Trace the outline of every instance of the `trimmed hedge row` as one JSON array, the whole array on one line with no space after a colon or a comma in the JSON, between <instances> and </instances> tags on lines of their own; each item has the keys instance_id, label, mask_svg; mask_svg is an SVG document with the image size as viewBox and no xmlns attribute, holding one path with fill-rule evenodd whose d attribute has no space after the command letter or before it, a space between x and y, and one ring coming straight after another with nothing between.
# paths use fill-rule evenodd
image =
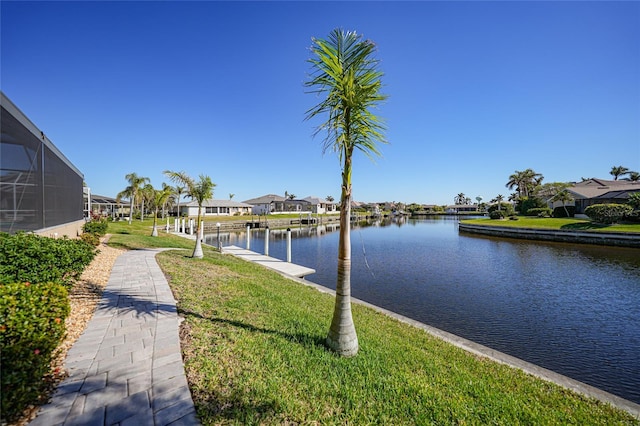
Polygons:
<instances>
[{"instance_id":1,"label":"trimmed hedge row","mask_svg":"<svg viewBox=\"0 0 640 426\"><path fill-rule=\"evenodd\" d=\"M64 321L70 310L67 290L63 285L56 283L34 284L27 283L0 284L0 363L2 371L0 375L1 401L1 419L2 423L15 419L29 404L34 402L46 387L43 378L49 371L53 353L65 335Z\"/></svg>"},{"instance_id":2,"label":"trimmed hedge row","mask_svg":"<svg viewBox=\"0 0 640 426\"><path fill-rule=\"evenodd\" d=\"M35 403L46 387L45 375L49 372L53 353L65 335L64 321L70 310L67 290L81 274L97 253L95 247L81 240L72 240L67 238L55 239L28 233L18 233L14 235L0 232L0 359L1 423L16 419L29 404Z\"/></svg>"},{"instance_id":3,"label":"trimmed hedge row","mask_svg":"<svg viewBox=\"0 0 640 426\"><path fill-rule=\"evenodd\" d=\"M81 240L74 240L66 238L55 239L44 237L29 233L19 233L12 235L5 233L0 233L0 285L15 282L29 282L34 283L57 282L69 287L81 274L87 265L92 261L96 254L95 247Z\"/></svg>"}]
</instances>

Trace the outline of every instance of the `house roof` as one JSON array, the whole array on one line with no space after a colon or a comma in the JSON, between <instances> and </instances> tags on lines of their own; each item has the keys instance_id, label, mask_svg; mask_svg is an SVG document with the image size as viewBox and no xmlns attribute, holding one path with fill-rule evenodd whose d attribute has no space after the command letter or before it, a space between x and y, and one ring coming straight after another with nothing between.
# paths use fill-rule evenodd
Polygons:
<instances>
[{"instance_id":1,"label":"house roof","mask_svg":"<svg viewBox=\"0 0 640 426\"><path fill-rule=\"evenodd\" d=\"M91 194L91 203L94 204L124 204L123 202L119 202L114 198L95 194Z\"/></svg>"},{"instance_id":2,"label":"house roof","mask_svg":"<svg viewBox=\"0 0 640 426\"><path fill-rule=\"evenodd\" d=\"M273 202L281 202L285 201L285 197L273 194L269 194L256 198L248 200L245 200L244 203L248 203L253 205L262 204L269 204Z\"/></svg>"},{"instance_id":3,"label":"house roof","mask_svg":"<svg viewBox=\"0 0 640 426\"><path fill-rule=\"evenodd\" d=\"M232 201L234 200L218 199L208 199L203 202L202 206L205 207L252 207L252 205L247 203ZM192 207L197 207L198 203L196 201L192 201L185 204L181 204L181 206Z\"/></svg>"},{"instance_id":4,"label":"house roof","mask_svg":"<svg viewBox=\"0 0 640 426\"><path fill-rule=\"evenodd\" d=\"M640 191L640 182L620 180L606 180L593 178L582 182L577 183L566 189L570 192L577 198L581 199L602 198L627 198L628 192L633 192Z\"/></svg>"}]
</instances>

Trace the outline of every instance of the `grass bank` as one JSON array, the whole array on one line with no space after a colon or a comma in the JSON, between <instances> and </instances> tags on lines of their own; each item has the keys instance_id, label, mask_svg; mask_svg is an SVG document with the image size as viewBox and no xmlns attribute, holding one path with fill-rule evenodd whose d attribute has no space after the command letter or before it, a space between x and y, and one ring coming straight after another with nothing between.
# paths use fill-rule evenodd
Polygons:
<instances>
[{"instance_id":1,"label":"grass bank","mask_svg":"<svg viewBox=\"0 0 640 426\"><path fill-rule=\"evenodd\" d=\"M500 226L516 228L546 229L559 230L593 231L598 232L619 232L640 233L640 224L617 224L607 225L594 223L588 219L566 218L548 218L528 217L518 216L518 220L511 220L507 219L497 220L493 220L488 218L470 219L463 219L465 223L483 225Z\"/></svg>"},{"instance_id":2,"label":"grass bank","mask_svg":"<svg viewBox=\"0 0 640 426\"><path fill-rule=\"evenodd\" d=\"M333 306L333 298L253 264L220 254L206 246L203 260L192 259L183 250L163 252L156 257L168 279L178 303L179 312L185 319L182 328L183 351L188 379L198 413L203 424L590 424L638 424L638 420L626 413L503 365L474 356L416 329L362 306L353 306L361 347L359 355L348 360L328 352L323 343L328 329ZM162 247L193 248L193 241L164 234L151 239L149 224L112 224L112 244L127 248Z\"/></svg>"}]
</instances>

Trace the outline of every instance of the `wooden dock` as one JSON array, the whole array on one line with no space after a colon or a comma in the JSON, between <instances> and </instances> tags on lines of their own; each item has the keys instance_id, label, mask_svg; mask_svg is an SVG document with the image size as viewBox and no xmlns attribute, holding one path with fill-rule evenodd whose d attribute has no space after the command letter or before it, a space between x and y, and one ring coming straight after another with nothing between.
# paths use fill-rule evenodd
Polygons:
<instances>
[{"instance_id":1,"label":"wooden dock","mask_svg":"<svg viewBox=\"0 0 640 426\"><path fill-rule=\"evenodd\" d=\"M232 246L221 247L223 253L231 254L237 257L266 267L286 275L302 278L307 275L315 273L315 269L287 262L232 245Z\"/></svg>"}]
</instances>

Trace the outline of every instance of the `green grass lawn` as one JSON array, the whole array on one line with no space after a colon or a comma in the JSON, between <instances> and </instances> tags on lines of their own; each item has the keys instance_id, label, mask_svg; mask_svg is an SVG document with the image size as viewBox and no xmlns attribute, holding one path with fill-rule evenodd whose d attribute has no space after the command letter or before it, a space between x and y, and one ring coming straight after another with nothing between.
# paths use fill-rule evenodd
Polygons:
<instances>
[{"instance_id":1,"label":"green grass lawn","mask_svg":"<svg viewBox=\"0 0 640 426\"><path fill-rule=\"evenodd\" d=\"M492 220L488 218L472 219L464 219L464 223L474 224L495 226L547 229L584 230L606 232L627 232L640 233L640 224L620 224L606 225L594 223L587 219L567 218L549 218L527 217L519 216L517 220L511 220L507 219L499 220Z\"/></svg>"},{"instance_id":2,"label":"green grass lawn","mask_svg":"<svg viewBox=\"0 0 640 426\"><path fill-rule=\"evenodd\" d=\"M637 419L624 412L508 367L470 354L414 328L363 306L353 305L354 317L360 341L360 352L355 358L342 358L327 350L323 342L329 327L334 298L251 263L218 253L205 245L205 259L191 259L186 251L179 250L160 253L157 257L178 302L179 314L185 318L182 328L183 354L189 383L198 414L204 425L221 424L469 424L473 425L496 424L559 424L639 424ZM121 247L141 247L147 243L151 224L129 225L125 223L110 227L112 242ZM161 233L150 246L193 247L194 241Z\"/></svg>"}]
</instances>

